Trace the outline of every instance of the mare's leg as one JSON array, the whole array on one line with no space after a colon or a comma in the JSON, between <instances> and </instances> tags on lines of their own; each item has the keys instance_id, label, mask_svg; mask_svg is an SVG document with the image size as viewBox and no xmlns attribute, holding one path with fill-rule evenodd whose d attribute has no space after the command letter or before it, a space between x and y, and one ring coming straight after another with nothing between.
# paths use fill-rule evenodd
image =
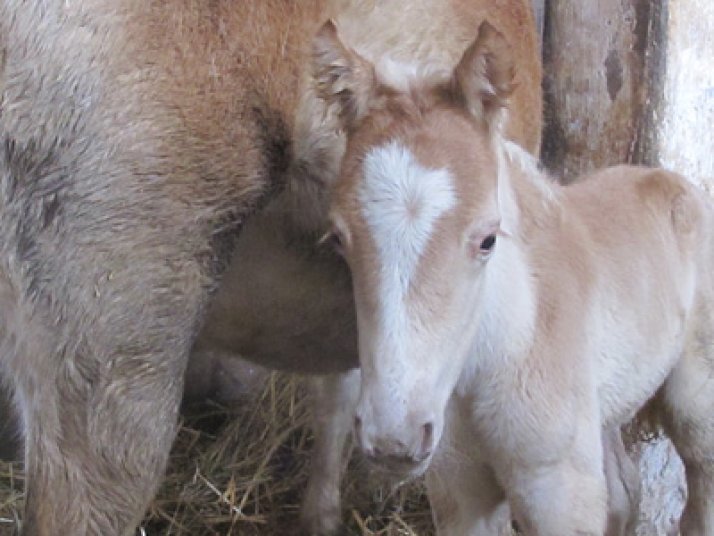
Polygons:
<instances>
[{"instance_id":1,"label":"mare's leg","mask_svg":"<svg viewBox=\"0 0 714 536\"><path fill-rule=\"evenodd\" d=\"M16 320L3 338L13 342L3 357L4 369L13 381L25 428L26 502L22 533L27 536L112 535L132 535L161 478L175 433L184 367L205 292L196 266L186 263L178 269L145 249L147 256L142 258L140 247L133 247L122 267L115 263L112 277L101 280L90 296L81 296L82 287L68 286L62 300L63 314L54 325L47 323L49 311L20 292L13 316ZM75 250L75 265L83 255ZM91 267L75 273L91 273Z\"/></svg>"},{"instance_id":2,"label":"mare's leg","mask_svg":"<svg viewBox=\"0 0 714 536\"><path fill-rule=\"evenodd\" d=\"M16 416L11 401L10 391L3 386L0 386L0 460L9 461L16 461L20 459L21 451L20 431Z\"/></svg>"},{"instance_id":3,"label":"mare's leg","mask_svg":"<svg viewBox=\"0 0 714 536\"><path fill-rule=\"evenodd\" d=\"M680 525L681 536L711 536L714 532L714 334L712 330L714 323L710 314L706 320L707 325L688 346L683 356L665 384L663 395L667 410L665 417L665 427L684 463L688 489L688 497Z\"/></svg>"},{"instance_id":4,"label":"mare's leg","mask_svg":"<svg viewBox=\"0 0 714 536\"><path fill-rule=\"evenodd\" d=\"M269 375L269 370L244 358L238 354L219 350L215 351L193 346L189 359L184 380L184 402L194 402L203 401L209 398L227 406L233 406L238 404L252 401L261 391Z\"/></svg>"},{"instance_id":5,"label":"mare's leg","mask_svg":"<svg viewBox=\"0 0 714 536\"><path fill-rule=\"evenodd\" d=\"M302 524L306 532L313 535L324 535L333 534L338 531L341 521L340 485L346 462L344 451L346 439L352 428L355 407L359 396L360 374L358 369L345 373L313 378L311 392L313 410L315 442L313 447L309 480L301 511Z\"/></svg>"},{"instance_id":6,"label":"mare's leg","mask_svg":"<svg viewBox=\"0 0 714 536\"><path fill-rule=\"evenodd\" d=\"M608 521L607 536L622 536L633 534L638 519L641 483L638 470L624 447L620 427L613 427L603 431L603 446L604 466L608 492Z\"/></svg>"}]
</instances>

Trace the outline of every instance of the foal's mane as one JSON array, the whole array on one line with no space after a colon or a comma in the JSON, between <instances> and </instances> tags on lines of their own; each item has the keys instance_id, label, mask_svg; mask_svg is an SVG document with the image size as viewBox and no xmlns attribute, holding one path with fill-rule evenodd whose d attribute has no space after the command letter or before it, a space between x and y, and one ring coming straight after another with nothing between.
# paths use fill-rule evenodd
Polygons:
<instances>
[{"instance_id":1,"label":"foal's mane","mask_svg":"<svg viewBox=\"0 0 714 536\"><path fill-rule=\"evenodd\" d=\"M513 188L520 215L519 219L526 234L531 224L541 228L558 221L562 207L561 202L561 193L558 183L542 169L539 160L515 142L503 138L500 134L495 134L494 139L494 146L496 151L502 154L504 158L499 158L499 180L508 180Z\"/></svg>"}]
</instances>

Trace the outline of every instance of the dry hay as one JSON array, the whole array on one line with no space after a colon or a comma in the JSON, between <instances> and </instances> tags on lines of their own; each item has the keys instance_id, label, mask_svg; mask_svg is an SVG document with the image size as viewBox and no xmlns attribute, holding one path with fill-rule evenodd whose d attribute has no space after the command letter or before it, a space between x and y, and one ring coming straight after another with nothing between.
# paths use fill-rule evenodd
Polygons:
<instances>
[{"instance_id":1,"label":"dry hay","mask_svg":"<svg viewBox=\"0 0 714 536\"><path fill-rule=\"evenodd\" d=\"M304 384L300 379L273 373L255 401L244 402L236 410L207 404L186 410L163 486L148 512L140 532L147 535L178 536L221 535L285 535L298 534L299 505L307 478L312 437L307 424L309 420ZM433 534L429 508L420 482L391 491L389 487L369 480L367 470L355 455L349 467L343 487L345 534L369 536L425 536ZM1 464L0 469L0 534L15 534L22 505L22 473L18 464Z\"/></svg>"}]
</instances>

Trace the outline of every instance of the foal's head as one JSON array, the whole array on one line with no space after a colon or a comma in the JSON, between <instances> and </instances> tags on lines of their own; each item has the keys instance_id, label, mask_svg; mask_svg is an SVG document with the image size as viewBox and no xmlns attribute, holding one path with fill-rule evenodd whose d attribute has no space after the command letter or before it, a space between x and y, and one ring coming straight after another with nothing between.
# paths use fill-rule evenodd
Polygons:
<instances>
[{"instance_id":1,"label":"foal's head","mask_svg":"<svg viewBox=\"0 0 714 536\"><path fill-rule=\"evenodd\" d=\"M442 432L445 406L463 367L481 307L481 291L489 266L498 252L513 200L506 188L499 184L499 127L513 84L513 63L505 38L488 23L483 23L476 39L452 72L416 77L383 72L341 43L334 26L328 22L315 40L315 81L319 94L337 111L348 140L340 175L332 189L331 215L334 242L351 267L359 329L359 354L364 379L355 421L357 438L369 458L402 475L423 472Z\"/></svg>"}]
</instances>

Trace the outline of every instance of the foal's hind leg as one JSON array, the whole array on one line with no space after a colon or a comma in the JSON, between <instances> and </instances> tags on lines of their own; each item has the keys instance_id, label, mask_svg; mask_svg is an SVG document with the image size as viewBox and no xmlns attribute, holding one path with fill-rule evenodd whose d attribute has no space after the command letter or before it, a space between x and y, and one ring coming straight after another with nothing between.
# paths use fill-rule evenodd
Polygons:
<instances>
[{"instance_id":1,"label":"foal's hind leg","mask_svg":"<svg viewBox=\"0 0 714 536\"><path fill-rule=\"evenodd\" d=\"M623 536L634 534L635 527L638 519L641 488L639 472L626 450L622 440L622 434L618 426L603 430L603 448L604 466L607 483L608 495L608 519L607 536Z\"/></svg>"},{"instance_id":2,"label":"foal's hind leg","mask_svg":"<svg viewBox=\"0 0 714 536\"><path fill-rule=\"evenodd\" d=\"M707 335L702 331L673 371L664 387L664 398L668 410L665 419L665 427L684 463L688 490L688 498L680 524L681 536L710 536L714 534L714 335Z\"/></svg>"},{"instance_id":3,"label":"foal's hind leg","mask_svg":"<svg viewBox=\"0 0 714 536\"><path fill-rule=\"evenodd\" d=\"M310 535L327 535L336 533L340 527L341 517L340 485L342 475L347 461L344 456L345 443L352 426L354 411L359 393L360 374L358 369L349 372L311 379L311 393L313 409L313 423L315 438L311 459L310 476L302 507L301 517L304 530Z\"/></svg>"}]
</instances>

